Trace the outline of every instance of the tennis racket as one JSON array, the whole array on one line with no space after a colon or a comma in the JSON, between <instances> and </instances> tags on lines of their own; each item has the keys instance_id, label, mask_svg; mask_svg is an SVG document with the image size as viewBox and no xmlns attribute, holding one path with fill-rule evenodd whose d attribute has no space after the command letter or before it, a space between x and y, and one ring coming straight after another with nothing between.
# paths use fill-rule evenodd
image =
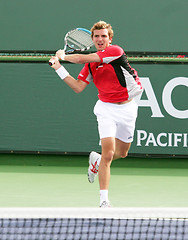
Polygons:
<instances>
[{"instance_id":1,"label":"tennis racket","mask_svg":"<svg viewBox=\"0 0 188 240\"><path fill-rule=\"evenodd\" d=\"M82 28L77 28L70 31L65 35L64 42L64 49L65 53L72 53L76 51L84 51L88 50L93 46L93 42L91 38L91 33L89 30ZM49 65L53 65L55 61L50 60Z\"/></svg>"}]
</instances>

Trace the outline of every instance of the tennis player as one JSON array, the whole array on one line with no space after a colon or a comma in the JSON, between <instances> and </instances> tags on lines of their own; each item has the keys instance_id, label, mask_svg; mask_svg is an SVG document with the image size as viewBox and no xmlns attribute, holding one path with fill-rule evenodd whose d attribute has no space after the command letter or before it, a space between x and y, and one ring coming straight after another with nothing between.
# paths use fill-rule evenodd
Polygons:
<instances>
[{"instance_id":1,"label":"tennis player","mask_svg":"<svg viewBox=\"0 0 188 240\"><path fill-rule=\"evenodd\" d=\"M71 88L77 93L82 92L92 81L98 90L98 100L94 108L94 113L97 117L101 148L101 154L94 152L90 153L89 158L88 179L90 183L93 183L97 175L99 176L100 194L100 207L110 207L110 203L108 197L108 193L110 178L110 168L112 160L126 157L130 148L133 139L138 106L134 100L134 97L142 92L142 87L136 71L129 64L125 53L123 49L117 45L112 45L113 33L111 25L103 21L96 22L91 29L91 37L98 52L89 54L75 54L65 55L64 50L58 50L55 57L51 58L56 62L52 66L60 77ZM79 64L85 64L78 76L77 80L69 74L65 68L60 63L58 59L60 59Z\"/></svg>"}]
</instances>

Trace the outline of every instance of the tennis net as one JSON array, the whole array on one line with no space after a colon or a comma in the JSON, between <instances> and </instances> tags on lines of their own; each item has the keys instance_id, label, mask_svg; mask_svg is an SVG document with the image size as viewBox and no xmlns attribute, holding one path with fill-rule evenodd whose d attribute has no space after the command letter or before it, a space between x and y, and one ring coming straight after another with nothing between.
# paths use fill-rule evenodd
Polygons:
<instances>
[{"instance_id":1,"label":"tennis net","mask_svg":"<svg viewBox=\"0 0 188 240\"><path fill-rule=\"evenodd\" d=\"M0 239L3 240L188 240L188 209L182 208L112 208L108 209L84 208L15 208L0 208Z\"/></svg>"}]
</instances>

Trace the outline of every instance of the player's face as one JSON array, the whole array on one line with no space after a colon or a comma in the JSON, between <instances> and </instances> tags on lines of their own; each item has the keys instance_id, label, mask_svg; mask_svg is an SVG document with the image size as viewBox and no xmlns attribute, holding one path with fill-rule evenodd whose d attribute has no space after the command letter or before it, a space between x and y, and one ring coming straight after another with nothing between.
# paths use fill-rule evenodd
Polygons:
<instances>
[{"instance_id":1,"label":"player's face","mask_svg":"<svg viewBox=\"0 0 188 240\"><path fill-rule=\"evenodd\" d=\"M94 30L93 39L92 39L95 46L98 51L104 50L107 47L111 44L112 40L112 38L109 38L108 31L107 29L102 29L98 30Z\"/></svg>"}]
</instances>

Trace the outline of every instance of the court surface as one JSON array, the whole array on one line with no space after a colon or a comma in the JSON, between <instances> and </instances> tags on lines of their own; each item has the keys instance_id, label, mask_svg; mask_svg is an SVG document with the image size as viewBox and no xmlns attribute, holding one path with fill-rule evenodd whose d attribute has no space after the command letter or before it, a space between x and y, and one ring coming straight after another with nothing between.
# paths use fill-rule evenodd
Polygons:
<instances>
[{"instance_id":1,"label":"court surface","mask_svg":"<svg viewBox=\"0 0 188 240\"><path fill-rule=\"evenodd\" d=\"M8 154L0 154L0 207L99 207L99 190L98 179L91 185L87 179L88 156L32 155ZM179 159L139 158L127 158L125 159L117 160L112 163L111 170L111 179L109 192L109 196L112 206L117 207L188 207L188 158Z\"/></svg>"}]
</instances>

